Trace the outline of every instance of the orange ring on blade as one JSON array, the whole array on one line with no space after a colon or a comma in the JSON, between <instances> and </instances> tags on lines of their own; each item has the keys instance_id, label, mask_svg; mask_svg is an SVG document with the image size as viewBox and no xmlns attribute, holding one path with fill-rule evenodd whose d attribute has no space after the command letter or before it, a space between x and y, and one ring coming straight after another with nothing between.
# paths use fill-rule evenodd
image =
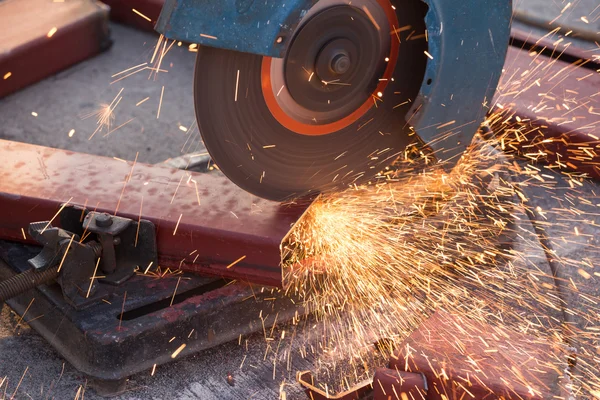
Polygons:
<instances>
[{"instance_id":1,"label":"orange ring on blade","mask_svg":"<svg viewBox=\"0 0 600 400\"><path fill-rule=\"evenodd\" d=\"M289 130L299 134L310 136L317 136L329 134L344 129L358 120L375 105L378 92L384 92L391 78L396 67L397 60L399 53L399 42L392 37L390 44L390 51L389 60L383 75L371 96L358 108L350 114L343 118L335 122L320 125L303 123L291 117L282 109L277 100L272 86L271 75L271 57L263 57L261 68L261 84L264 99L269 110L275 119L283 126ZM389 26L393 29L390 33L391 36L395 36L395 29L397 29L399 24L396 13L389 0L377 0L387 16Z\"/></svg>"}]
</instances>

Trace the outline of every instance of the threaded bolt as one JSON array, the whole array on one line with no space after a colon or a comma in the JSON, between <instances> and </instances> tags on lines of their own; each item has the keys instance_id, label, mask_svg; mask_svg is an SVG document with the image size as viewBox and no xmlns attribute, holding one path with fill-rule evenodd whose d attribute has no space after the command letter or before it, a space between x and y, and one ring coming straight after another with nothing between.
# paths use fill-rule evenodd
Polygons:
<instances>
[{"instance_id":1,"label":"threaded bolt","mask_svg":"<svg viewBox=\"0 0 600 400\"><path fill-rule=\"evenodd\" d=\"M98 227L103 227L105 228L111 226L113 222L112 218L109 214L105 213L104 213L97 215L95 218L95 222Z\"/></svg>"},{"instance_id":2,"label":"threaded bolt","mask_svg":"<svg viewBox=\"0 0 600 400\"><path fill-rule=\"evenodd\" d=\"M0 303L19 295L40 285L45 284L50 282L58 277L58 266L41 271L32 269L14 276L4 281L0 282Z\"/></svg>"},{"instance_id":3,"label":"threaded bolt","mask_svg":"<svg viewBox=\"0 0 600 400\"><path fill-rule=\"evenodd\" d=\"M92 251L93 250L96 257L101 257L102 253L102 245L99 243L95 241L91 241L86 243L87 246L91 247Z\"/></svg>"}]
</instances>

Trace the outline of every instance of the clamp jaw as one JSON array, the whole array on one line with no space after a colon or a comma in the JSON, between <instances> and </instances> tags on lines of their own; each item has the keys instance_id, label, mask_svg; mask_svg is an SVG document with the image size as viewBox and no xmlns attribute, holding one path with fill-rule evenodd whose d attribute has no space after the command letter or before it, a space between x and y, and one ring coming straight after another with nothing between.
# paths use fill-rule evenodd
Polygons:
<instances>
[{"instance_id":1,"label":"clamp jaw","mask_svg":"<svg viewBox=\"0 0 600 400\"><path fill-rule=\"evenodd\" d=\"M61 224L68 229L54 227L47 221L33 223L29 225L28 232L43 248L39 254L28 261L33 269L32 273L54 278L60 286L65 299L79 310L111 296L111 287L120 285L134 275L135 271L157 265L157 253L154 223L146 220L134 221L130 219L97 212L88 212L75 208L65 208L61 216ZM84 215L83 223L79 222Z\"/></svg>"}]
</instances>

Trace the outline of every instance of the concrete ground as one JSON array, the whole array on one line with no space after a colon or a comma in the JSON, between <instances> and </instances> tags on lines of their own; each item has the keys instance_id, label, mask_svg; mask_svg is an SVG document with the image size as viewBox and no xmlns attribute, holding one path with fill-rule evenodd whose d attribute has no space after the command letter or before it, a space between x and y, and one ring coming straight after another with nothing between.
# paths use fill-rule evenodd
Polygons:
<instances>
[{"instance_id":1,"label":"concrete ground","mask_svg":"<svg viewBox=\"0 0 600 400\"><path fill-rule=\"evenodd\" d=\"M0 100L0 113L3 117L0 129L0 138L19 141L98 155L112 156L132 161L139 151L138 161L153 164L181 154L183 147L187 153L203 150L196 128L185 132L179 127L191 127L195 120L192 87L195 53L189 52L187 46L180 47L174 46L164 59L160 69L169 71L150 76L148 69L111 84L132 71L111 77L120 72L146 62L150 62L158 36L151 33L143 32L117 24L111 24L111 33L114 43L110 50L91 59L74 66L8 97ZM115 109L111 129L116 128L133 118L129 123L106 136L107 128L90 138L97 126L97 117L92 114L97 112L101 104L110 104L121 90L122 99ZM157 115L163 86L164 90L159 118ZM69 132L74 129L75 133L70 137ZM135 105L147 98L141 105Z\"/></svg>"},{"instance_id":2,"label":"concrete ground","mask_svg":"<svg viewBox=\"0 0 600 400\"><path fill-rule=\"evenodd\" d=\"M174 46L163 62L163 68L169 71L149 78L149 71L144 71L116 83L109 84L124 75L112 76L126 69L149 61L157 39L155 35L112 24L111 29L115 44L109 51L23 90L0 101L0 138L131 160L139 153L138 162L157 163L184 153L204 151L197 130L193 128L194 112L192 97L192 79L195 55L183 47ZM230 343L158 368L154 377L148 372L132 377L130 384L131 391L117 398L124 400L145 399L233 399L274 399L280 396L282 379L288 382L283 387L288 399L304 397L291 374L279 371L273 379L272 364L264 362L265 341L261 334L247 338L247 344ZM36 333L20 323L5 306L0 315L0 384L5 375L9 381L0 387L6 390L0 397L20 399L72 399L86 386L86 378L67 363ZM97 110L100 104L109 104L121 90L122 99L116 109L112 128L133 120L105 137L106 130L89 139L96 127L94 117L83 118ZM600 235L600 221L598 217L590 224L575 220L555 221L561 229L553 233L556 239L577 227L593 237ZM544 210L560 206L560 201L539 188L529 193ZM589 248L585 242L566 244L558 249L560 254L584 259ZM596 203L600 185L591 182L579 189L579 195ZM598 285L591 285L573 270L571 277L593 296L598 296ZM85 399L98 399L93 392L85 390ZM164 90L159 119L157 115L163 86ZM233 386L228 383L227 375L232 374L235 382ZM309 361L301 362L298 367L309 366ZM539 261L540 268L546 268L544 261Z\"/></svg>"},{"instance_id":3,"label":"concrete ground","mask_svg":"<svg viewBox=\"0 0 600 400\"><path fill-rule=\"evenodd\" d=\"M577 0L573 1L565 0L513 0L513 4L516 17L528 23L540 26L548 31L560 27L565 32L573 30L572 36L585 39L591 41L597 41L600 30L600 8L597 0Z\"/></svg>"}]
</instances>

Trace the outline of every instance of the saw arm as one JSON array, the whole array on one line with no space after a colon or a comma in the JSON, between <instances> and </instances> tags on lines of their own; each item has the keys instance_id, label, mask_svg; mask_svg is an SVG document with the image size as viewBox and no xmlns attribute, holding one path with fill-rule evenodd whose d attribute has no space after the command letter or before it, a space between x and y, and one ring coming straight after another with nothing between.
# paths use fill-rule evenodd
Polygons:
<instances>
[{"instance_id":1,"label":"saw arm","mask_svg":"<svg viewBox=\"0 0 600 400\"><path fill-rule=\"evenodd\" d=\"M489 109L502 69L508 45L512 4L506 0L403 0L293 0L282 2L243 0L167 0L156 28L168 38L201 44L194 81L197 120L205 145L215 162L232 181L253 194L275 200L282 200L370 181L380 170L394 161L418 137L448 169L452 167L469 144Z\"/></svg>"}]
</instances>

